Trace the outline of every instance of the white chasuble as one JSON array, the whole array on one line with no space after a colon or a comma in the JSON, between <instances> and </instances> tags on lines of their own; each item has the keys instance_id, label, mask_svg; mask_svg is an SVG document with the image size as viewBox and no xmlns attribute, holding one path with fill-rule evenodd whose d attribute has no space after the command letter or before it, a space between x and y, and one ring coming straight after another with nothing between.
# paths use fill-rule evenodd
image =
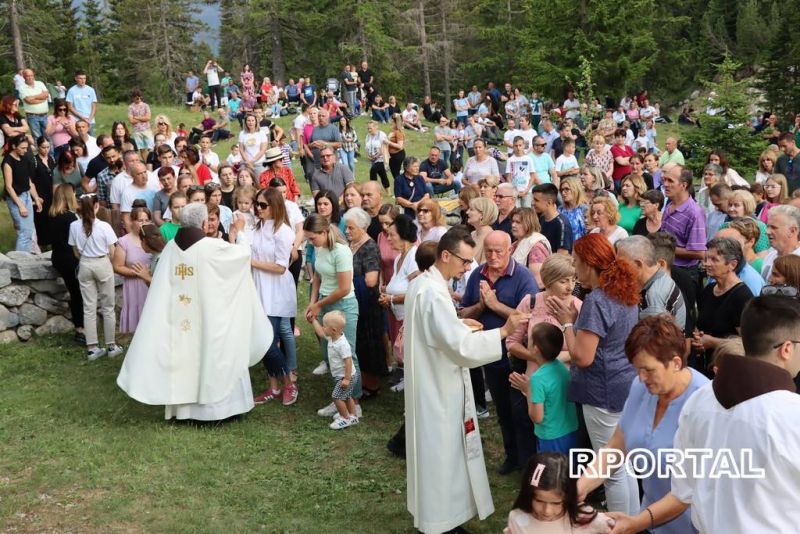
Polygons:
<instances>
[{"instance_id":1,"label":"white chasuble","mask_svg":"<svg viewBox=\"0 0 800 534\"><path fill-rule=\"evenodd\" d=\"M203 238L184 251L173 240L168 243L160 257L137 328L117 380L119 387L138 402L154 405L167 405L166 417L218 420L248 411L253 407L248 368L262 360L273 338L272 328L258 298L251 275L249 246L233 245L219 239Z\"/></svg>"},{"instance_id":2,"label":"white chasuble","mask_svg":"<svg viewBox=\"0 0 800 534\"><path fill-rule=\"evenodd\" d=\"M404 326L406 447L407 471L407 506L414 519L414 526L425 533L437 533L453 529L477 515L483 520L494 511L484 460L470 378L469 369L500 359L502 354L500 330L473 332L458 318L444 279L435 266L412 281L405 299L406 313Z\"/></svg>"}]
</instances>

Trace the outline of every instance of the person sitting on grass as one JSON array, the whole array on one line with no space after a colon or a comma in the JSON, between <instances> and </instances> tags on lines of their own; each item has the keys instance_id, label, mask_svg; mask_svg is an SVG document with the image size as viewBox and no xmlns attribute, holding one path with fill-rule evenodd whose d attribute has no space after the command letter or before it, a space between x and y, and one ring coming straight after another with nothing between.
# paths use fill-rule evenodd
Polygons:
<instances>
[{"instance_id":1,"label":"person sitting on grass","mask_svg":"<svg viewBox=\"0 0 800 534\"><path fill-rule=\"evenodd\" d=\"M315 315L312 319L312 324L317 335L326 338L328 342L328 364L332 375L336 381L332 394L332 399L339 414L329 426L334 430L344 429L359 422L356 412L356 406L353 397L354 384L361 380L357 369L353 366L351 346L344 335L346 319L342 311L334 310L323 315L323 324L321 325Z\"/></svg>"}]
</instances>

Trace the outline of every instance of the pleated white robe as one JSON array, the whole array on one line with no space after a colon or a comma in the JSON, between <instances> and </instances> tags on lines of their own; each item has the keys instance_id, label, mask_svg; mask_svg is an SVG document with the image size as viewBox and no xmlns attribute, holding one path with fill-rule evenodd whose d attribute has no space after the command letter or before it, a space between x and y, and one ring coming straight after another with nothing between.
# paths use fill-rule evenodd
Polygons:
<instances>
[{"instance_id":1,"label":"pleated white robe","mask_svg":"<svg viewBox=\"0 0 800 534\"><path fill-rule=\"evenodd\" d=\"M273 336L272 328L258 298L251 274L249 246L233 245L218 239L203 238L183 251L173 240L168 243L160 257L143 310L142 316L122 366L116 383L130 396L141 403L166 406L166 418L218 420L249 411L253 404L248 368L261 360L269 347Z\"/></svg>"},{"instance_id":2,"label":"pleated white robe","mask_svg":"<svg viewBox=\"0 0 800 534\"><path fill-rule=\"evenodd\" d=\"M468 367L472 368L501 359L502 352L500 330L474 333L458 318L444 278L435 266L411 282L405 301L406 313L404 327L406 447L407 473L407 508L414 517L414 526L425 533L439 533L455 528L478 514L481 519L488 517L494 510L483 454Z\"/></svg>"}]
</instances>

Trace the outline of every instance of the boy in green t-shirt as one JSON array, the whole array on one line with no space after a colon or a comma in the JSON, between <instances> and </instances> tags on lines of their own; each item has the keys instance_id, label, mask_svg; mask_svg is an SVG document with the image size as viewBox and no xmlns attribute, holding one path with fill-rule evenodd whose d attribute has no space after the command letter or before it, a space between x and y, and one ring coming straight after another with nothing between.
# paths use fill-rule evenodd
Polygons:
<instances>
[{"instance_id":1,"label":"boy in green t-shirt","mask_svg":"<svg viewBox=\"0 0 800 534\"><path fill-rule=\"evenodd\" d=\"M549 323L539 323L532 328L529 346L533 356L544 363L529 377L529 389L525 392L529 400L528 409L529 415L535 424L534 432L537 438L538 452L558 452L569 456L569 449L577 446L577 437L578 423L576 405L567 399L568 384L570 377L568 368L557 358L562 349L564 338L561 329Z\"/></svg>"},{"instance_id":2,"label":"boy in green t-shirt","mask_svg":"<svg viewBox=\"0 0 800 534\"><path fill-rule=\"evenodd\" d=\"M187 196L183 192L177 191L170 195L169 200L169 207L171 218L171 220L164 222L159 229L162 236L167 243L174 238L180 226L180 214L181 210L187 203Z\"/></svg>"}]
</instances>

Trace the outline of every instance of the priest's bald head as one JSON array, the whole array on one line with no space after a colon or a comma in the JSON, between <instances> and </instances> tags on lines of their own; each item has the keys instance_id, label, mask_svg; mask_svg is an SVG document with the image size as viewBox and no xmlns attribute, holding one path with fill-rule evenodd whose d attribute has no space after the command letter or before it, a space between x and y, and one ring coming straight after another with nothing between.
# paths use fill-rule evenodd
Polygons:
<instances>
[{"instance_id":1,"label":"priest's bald head","mask_svg":"<svg viewBox=\"0 0 800 534\"><path fill-rule=\"evenodd\" d=\"M206 205L202 203L191 203L182 208L181 213L181 225L182 227L202 229L205 232L208 219L208 210Z\"/></svg>"}]
</instances>

